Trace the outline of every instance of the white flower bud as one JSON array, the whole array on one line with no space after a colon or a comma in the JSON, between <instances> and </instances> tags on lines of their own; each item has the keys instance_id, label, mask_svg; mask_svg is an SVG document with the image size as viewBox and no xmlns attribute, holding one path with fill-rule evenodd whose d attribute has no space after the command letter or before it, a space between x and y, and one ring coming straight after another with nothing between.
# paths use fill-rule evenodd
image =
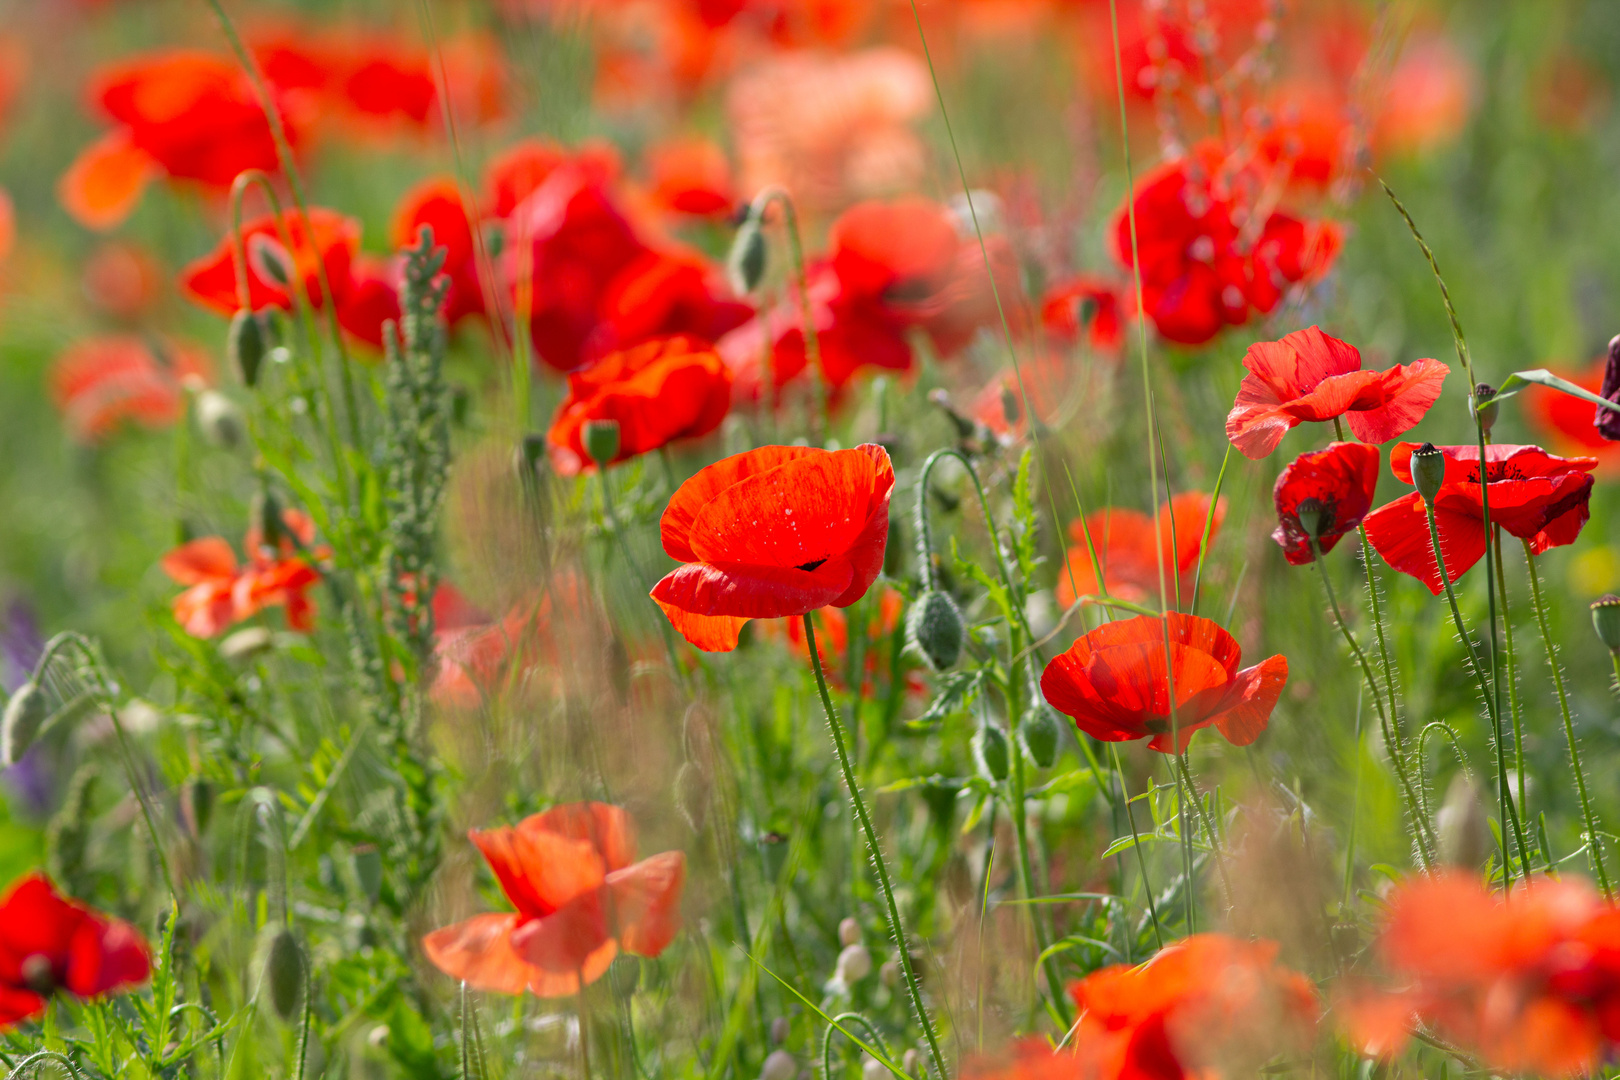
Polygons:
<instances>
[{"instance_id":1,"label":"white flower bud","mask_svg":"<svg viewBox=\"0 0 1620 1080\"><path fill-rule=\"evenodd\" d=\"M864 945L856 943L845 947L837 959L836 978L846 986L851 986L871 973L872 965L872 956Z\"/></svg>"},{"instance_id":2,"label":"white flower bud","mask_svg":"<svg viewBox=\"0 0 1620 1080\"><path fill-rule=\"evenodd\" d=\"M786 1050L778 1049L766 1057L759 1080L792 1080L797 1074L797 1063L794 1057Z\"/></svg>"},{"instance_id":3,"label":"white flower bud","mask_svg":"<svg viewBox=\"0 0 1620 1080\"><path fill-rule=\"evenodd\" d=\"M838 932L841 946L849 946L861 943L862 933L858 921L852 916L845 918L840 922Z\"/></svg>"}]
</instances>

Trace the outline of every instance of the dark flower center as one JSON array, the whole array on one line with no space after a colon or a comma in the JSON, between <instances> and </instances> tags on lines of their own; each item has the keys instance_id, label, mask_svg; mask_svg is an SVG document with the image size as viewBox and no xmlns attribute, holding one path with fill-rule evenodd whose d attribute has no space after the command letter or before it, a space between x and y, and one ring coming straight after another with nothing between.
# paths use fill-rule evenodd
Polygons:
<instances>
[{"instance_id":1,"label":"dark flower center","mask_svg":"<svg viewBox=\"0 0 1620 1080\"><path fill-rule=\"evenodd\" d=\"M808 572L813 572L826 562L827 558L823 558L798 565L798 569Z\"/></svg>"},{"instance_id":2,"label":"dark flower center","mask_svg":"<svg viewBox=\"0 0 1620 1080\"><path fill-rule=\"evenodd\" d=\"M36 993L42 996L49 996L56 988L55 972L49 958L43 954L35 953L25 958L20 965L23 984Z\"/></svg>"}]
</instances>

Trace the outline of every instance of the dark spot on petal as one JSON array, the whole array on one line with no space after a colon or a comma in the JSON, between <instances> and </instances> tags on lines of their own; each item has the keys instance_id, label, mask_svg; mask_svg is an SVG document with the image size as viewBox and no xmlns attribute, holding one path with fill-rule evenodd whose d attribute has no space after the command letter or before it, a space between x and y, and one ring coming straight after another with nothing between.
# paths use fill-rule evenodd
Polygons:
<instances>
[{"instance_id":1,"label":"dark spot on petal","mask_svg":"<svg viewBox=\"0 0 1620 1080\"><path fill-rule=\"evenodd\" d=\"M815 560L804 564L800 564L797 568L807 572L813 572L827 561L824 557L823 559Z\"/></svg>"}]
</instances>

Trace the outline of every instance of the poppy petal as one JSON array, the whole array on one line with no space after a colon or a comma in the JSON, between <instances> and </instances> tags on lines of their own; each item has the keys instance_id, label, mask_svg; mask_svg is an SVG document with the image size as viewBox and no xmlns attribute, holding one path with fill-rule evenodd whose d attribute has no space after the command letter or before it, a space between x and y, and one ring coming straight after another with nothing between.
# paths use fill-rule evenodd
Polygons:
<instances>
[{"instance_id":1,"label":"poppy petal","mask_svg":"<svg viewBox=\"0 0 1620 1080\"><path fill-rule=\"evenodd\" d=\"M1258 665L1240 671L1235 678L1227 700L1233 703L1216 718L1216 726L1231 743L1238 746L1247 746L1254 742L1265 729L1288 678L1288 662L1284 655L1273 655Z\"/></svg>"},{"instance_id":2,"label":"poppy petal","mask_svg":"<svg viewBox=\"0 0 1620 1080\"><path fill-rule=\"evenodd\" d=\"M577 897L598 887L606 873L601 858L589 842L568 837L529 825L529 819L517 827L469 831L469 838L480 850L507 896L523 915L533 918L548 914Z\"/></svg>"},{"instance_id":3,"label":"poppy petal","mask_svg":"<svg viewBox=\"0 0 1620 1080\"><path fill-rule=\"evenodd\" d=\"M750 620L746 617L701 615L681 609L655 598L673 627L689 643L704 652L730 652L738 646L742 626Z\"/></svg>"},{"instance_id":4,"label":"poppy petal","mask_svg":"<svg viewBox=\"0 0 1620 1080\"><path fill-rule=\"evenodd\" d=\"M733 564L688 563L667 575L652 589L652 599L695 614L756 618L775 618L801 615L830 604L843 595L853 581L853 569L847 558L835 557L810 570Z\"/></svg>"},{"instance_id":5,"label":"poppy petal","mask_svg":"<svg viewBox=\"0 0 1620 1080\"><path fill-rule=\"evenodd\" d=\"M491 913L481 915L425 935L421 943L426 956L439 970L480 990L519 995L539 972L512 946L512 933L522 920L520 915Z\"/></svg>"},{"instance_id":6,"label":"poppy petal","mask_svg":"<svg viewBox=\"0 0 1620 1080\"><path fill-rule=\"evenodd\" d=\"M236 556L228 542L217 536L192 540L165 555L159 565L178 584L193 585L234 578L238 568Z\"/></svg>"},{"instance_id":7,"label":"poppy petal","mask_svg":"<svg viewBox=\"0 0 1620 1080\"><path fill-rule=\"evenodd\" d=\"M620 945L625 951L649 957L656 957L672 942L680 927L679 900L685 877L685 858L683 852L671 851L656 855L608 876L606 889L610 897Z\"/></svg>"},{"instance_id":8,"label":"poppy petal","mask_svg":"<svg viewBox=\"0 0 1620 1080\"><path fill-rule=\"evenodd\" d=\"M756 567L789 568L822 562L847 552L868 525L871 502L888 494L879 488L879 462L860 449L818 453L736 482L711 498L695 518L689 537L691 548L699 559L711 563L738 563Z\"/></svg>"},{"instance_id":9,"label":"poppy petal","mask_svg":"<svg viewBox=\"0 0 1620 1080\"><path fill-rule=\"evenodd\" d=\"M1434 556L1424 503L1419 493L1411 492L1367 515L1363 522L1369 541L1390 566L1423 582L1435 596L1442 592L1443 586ZM1486 544L1481 519L1437 506L1436 520L1450 580L1454 582L1483 556Z\"/></svg>"},{"instance_id":10,"label":"poppy petal","mask_svg":"<svg viewBox=\"0 0 1620 1080\"><path fill-rule=\"evenodd\" d=\"M577 976L592 959L599 959L605 945L616 951L616 944L609 934L604 903L604 889L595 889L577 897L548 915L523 923L512 935L512 946L529 964L545 973Z\"/></svg>"},{"instance_id":11,"label":"poppy petal","mask_svg":"<svg viewBox=\"0 0 1620 1080\"><path fill-rule=\"evenodd\" d=\"M1380 444L1399 437L1420 422L1439 397L1450 368L1439 360L1421 359L1409 365L1398 365L1384 373L1384 391L1387 401L1379 407L1349 412L1347 419L1351 432L1364 443Z\"/></svg>"},{"instance_id":12,"label":"poppy petal","mask_svg":"<svg viewBox=\"0 0 1620 1080\"><path fill-rule=\"evenodd\" d=\"M661 536L665 551L671 558L684 562L699 561L690 546L689 537L693 523L706 504L724 490L751 476L821 451L808 447L767 446L726 458L707 466L684 482L671 498L660 522Z\"/></svg>"},{"instance_id":13,"label":"poppy petal","mask_svg":"<svg viewBox=\"0 0 1620 1080\"><path fill-rule=\"evenodd\" d=\"M558 806L526 819L519 827L524 832L541 831L588 843L599 855L607 872L619 871L634 862L636 849L633 824L628 814L620 807L598 802L583 802Z\"/></svg>"},{"instance_id":14,"label":"poppy petal","mask_svg":"<svg viewBox=\"0 0 1620 1080\"><path fill-rule=\"evenodd\" d=\"M59 181L57 191L59 201L72 217L87 228L102 231L113 229L125 220L138 204L147 183L162 171L146 151L135 145L126 128L112 130L82 151Z\"/></svg>"}]
</instances>

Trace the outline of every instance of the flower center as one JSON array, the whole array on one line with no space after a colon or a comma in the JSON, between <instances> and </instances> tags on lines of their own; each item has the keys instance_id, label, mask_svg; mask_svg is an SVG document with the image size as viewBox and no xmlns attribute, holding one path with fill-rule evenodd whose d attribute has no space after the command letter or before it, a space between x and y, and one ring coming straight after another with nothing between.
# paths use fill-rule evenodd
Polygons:
<instances>
[{"instance_id":1,"label":"flower center","mask_svg":"<svg viewBox=\"0 0 1620 1080\"><path fill-rule=\"evenodd\" d=\"M56 980L53 967L48 957L43 954L36 953L25 958L20 965L23 984L40 996L49 996L56 988Z\"/></svg>"},{"instance_id":2,"label":"flower center","mask_svg":"<svg viewBox=\"0 0 1620 1080\"><path fill-rule=\"evenodd\" d=\"M798 569L808 572L813 572L825 563L827 560L824 558L798 565Z\"/></svg>"}]
</instances>

